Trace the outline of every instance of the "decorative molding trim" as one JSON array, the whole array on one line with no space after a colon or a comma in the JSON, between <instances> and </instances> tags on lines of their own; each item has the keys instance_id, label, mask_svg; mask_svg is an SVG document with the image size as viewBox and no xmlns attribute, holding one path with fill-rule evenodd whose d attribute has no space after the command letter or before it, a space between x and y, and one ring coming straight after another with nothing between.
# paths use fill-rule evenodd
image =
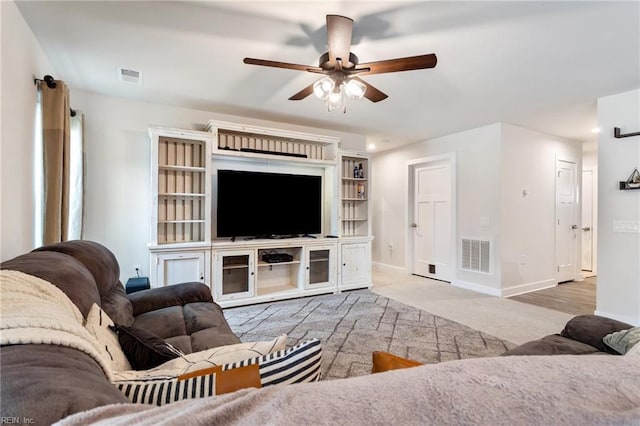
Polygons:
<instances>
[{"instance_id":1,"label":"decorative molding trim","mask_svg":"<svg viewBox=\"0 0 640 426\"><path fill-rule=\"evenodd\" d=\"M340 138L336 137L317 134L277 128L265 127L257 125L253 125L219 120L209 120L205 128L205 131L215 133L217 129L234 131L253 134L273 136L283 138L290 138L300 140L321 142L335 144L337 145L340 141Z\"/></svg>"}]
</instances>

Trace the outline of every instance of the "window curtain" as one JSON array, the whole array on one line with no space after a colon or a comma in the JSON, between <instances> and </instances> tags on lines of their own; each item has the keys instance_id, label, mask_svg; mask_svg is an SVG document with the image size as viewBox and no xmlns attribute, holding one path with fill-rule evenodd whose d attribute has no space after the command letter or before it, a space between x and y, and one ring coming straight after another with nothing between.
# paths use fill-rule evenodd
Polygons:
<instances>
[{"instance_id":1,"label":"window curtain","mask_svg":"<svg viewBox=\"0 0 640 426\"><path fill-rule=\"evenodd\" d=\"M70 127L70 158L69 181L69 211L67 223L67 240L81 239L83 235L84 213L84 179L85 173L84 166L85 162L84 143L84 115L80 112L76 110L74 115L71 116Z\"/></svg>"},{"instance_id":2,"label":"window curtain","mask_svg":"<svg viewBox=\"0 0 640 426\"><path fill-rule=\"evenodd\" d=\"M42 243L46 245L71 239L81 238L82 226L83 198L83 189L77 187L78 180L76 176L79 168L81 177L83 173L83 164L82 143L80 142L80 155L72 151L77 151L77 143L71 144L71 118L68 89L64 81L56 80L56 87L52 88L42 81L38 81L38 87L41 92L41 98L42 129L41 133L42 149ZM79 183L82 187L82 177ZM82 125L80 119L80 130Z\"/></svg>"}]
</instances>

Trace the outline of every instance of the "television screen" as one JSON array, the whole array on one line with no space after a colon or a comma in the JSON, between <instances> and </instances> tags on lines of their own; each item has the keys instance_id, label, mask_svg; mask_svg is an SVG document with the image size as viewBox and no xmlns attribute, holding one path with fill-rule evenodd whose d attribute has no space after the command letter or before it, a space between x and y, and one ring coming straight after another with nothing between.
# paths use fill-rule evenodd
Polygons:
<instances>
[{"instance_id":1,"label":"television screen","mask_svg":"<svg viewBox=\"0 0 640 426\"><path fill-rule=\"evenodd\" d=\"M217 237L268 237L293 236L321 233L322 201L322 176L228 170L217 170Z\"/></svg>"}]
</instances>

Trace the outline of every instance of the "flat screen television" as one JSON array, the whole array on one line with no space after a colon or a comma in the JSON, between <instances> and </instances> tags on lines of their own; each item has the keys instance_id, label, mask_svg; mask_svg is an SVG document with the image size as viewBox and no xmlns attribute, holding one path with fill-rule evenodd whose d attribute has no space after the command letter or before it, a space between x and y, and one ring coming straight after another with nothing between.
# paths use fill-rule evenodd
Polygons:
<instances>
[{"instance_id":1,"label":"flat screen television","mask_svg":"<svg viewBox=\"0 0 640 426\"><path fill-rule=\"evenodd\" d=\"M263 238L295 236L321 233L322 203L322 176L230 170L217 170L217 237L254 237Z\"/></svg>"}]
</instances>

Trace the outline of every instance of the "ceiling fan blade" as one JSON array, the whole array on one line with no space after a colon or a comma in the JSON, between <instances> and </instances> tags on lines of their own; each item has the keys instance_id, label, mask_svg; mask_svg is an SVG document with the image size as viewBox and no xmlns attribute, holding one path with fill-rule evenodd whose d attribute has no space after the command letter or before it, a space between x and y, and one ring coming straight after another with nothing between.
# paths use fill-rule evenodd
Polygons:
<instances>
[{"instance_id":1,"label":"ceiling fan blade","mask_svg":"<svg viewBox=\"0 0 640 426\"><path fill-rule=\"evenodd\" d=\"M335 65L338 58L341 59L342 65L345 68L351 68L354 64L349 61L353 26L353 20L344 16L336 15L326 15L327 29L328 48L329 58L329 62Z\"/></svg>"},{"instance_id":2,"label":"ceiling fan blade","mask_svg":"<svg viewBox=\"0 0 640 426\"><path fill-rule=\"evenodd\" d=\"M364 94L364 97L375 103L384 100L389 96L384 93L370 84L363 80L357 77L353 77L351 78L357 80L362 83L366 86L366 90Z\"/></svg>"},{"instance_id":3,"label":"ceiling fan blade","mask_svg":"<svg viewBox=\"0 0 640 426\"><path fill-rule=\"evenodd\" d=\"M290 97L289 100L301 100L307 97L313 93L313 83L303 89Z\"/></svg>"},{"instance_id":4,"label":"ceiling fan blade","mask_svg":"<svg viewBox=\"0 0 640 426\"><path fill-rule=\"evenodd\" d=\"M430 68L434 68L437 63L437 58L435 54L427 54L426 55L422 55L372 62L358 64L356 69L367 68L371 69L367 72L362 72L362 74L378 74L414 70Z\"/></svg>"},{"instance_id":5,"label":"ceiling fan blade","mask_svg":"<svg viewBox=\"0 0 640 426\"><path fill-rule=\"evenodd\" d=\"M262 66L279 68L296 70L300 71L321 72L325 72L322 68L314 66L305 65L274 61L250 58L244 58L243 62L246 64L258 65Z\"/></svg>"}]
</instances>

